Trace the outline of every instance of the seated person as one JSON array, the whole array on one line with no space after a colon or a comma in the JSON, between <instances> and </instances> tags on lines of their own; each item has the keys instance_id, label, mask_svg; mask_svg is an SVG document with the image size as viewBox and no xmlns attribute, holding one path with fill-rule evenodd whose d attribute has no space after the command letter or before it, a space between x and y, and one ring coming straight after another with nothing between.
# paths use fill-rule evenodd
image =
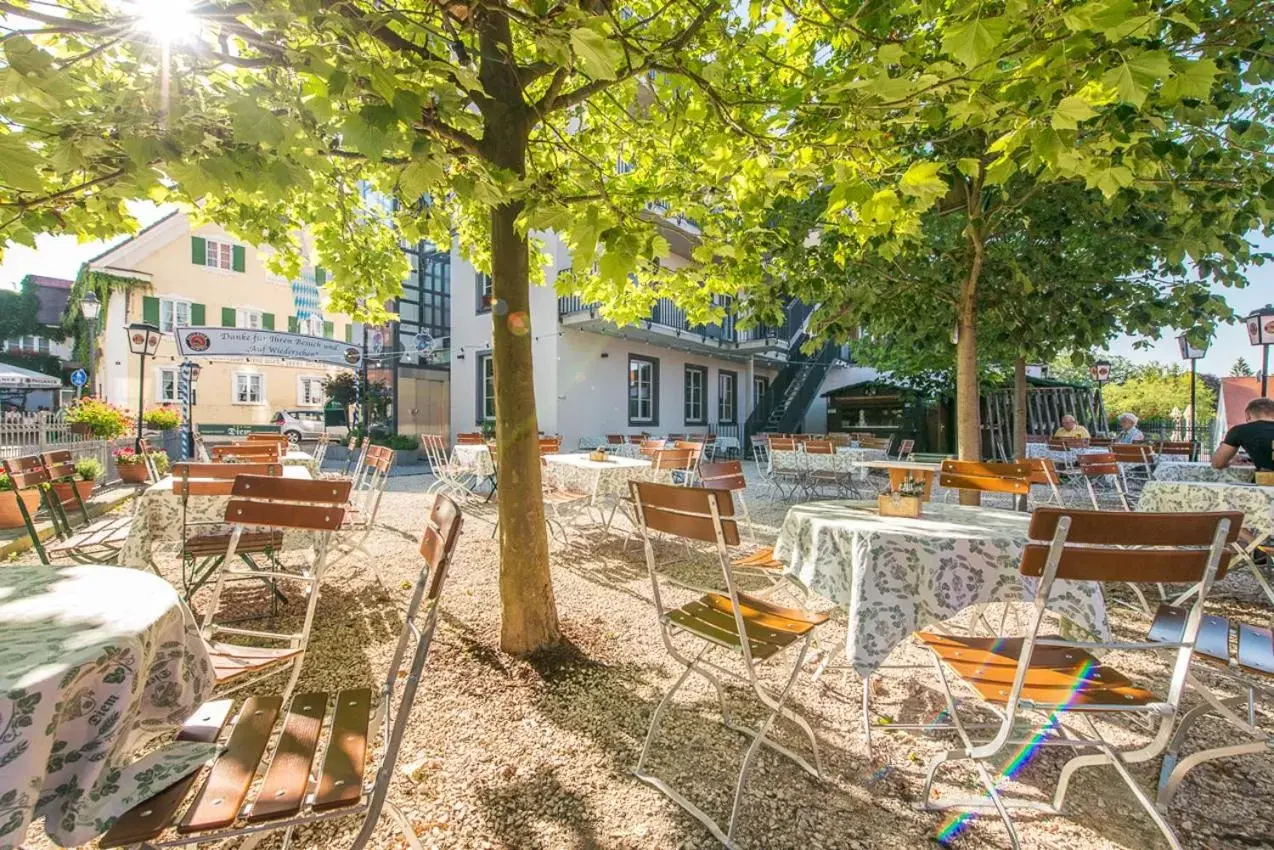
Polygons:
<instances>
[{"instance_id":1,"label":"seated person","mask_svg":"<svg viewBox=\"0 0 1274 850\"><path fill-rule=\"evenodd\" d=\"M1224 469L1233 461L1240 447L1246 452L1258 471L1274 471L1274 399L1262 397L1251 400L1246 407L1246 422L1230 429L1212 457L1211 464L1213 468Z\"/></svg>"},{"instance_id":2,"label":"seated person","mask_svg":"<svg viewBox=\"0 0 1274 850\"><path fill-rule=\"evenodd\" d=\"M1055 432L1053 436L1056 438L1071 439L1090 439L1090 435L1086 428L1078 424L1076 417L1072 414L1065 414L1061 420L1061 426Z\"/></svg>"},{"instance_id":3,"label":"seated person","mask_svg":"<svg viewBox=\"0 0 1274 850\"><path fill-rule=\"evenodd\" d=\"M1137 427L1138 417L1131 413L1123 413L1118 418L1120 431L1114 439L1115 443L1125 444L1145 442L1144 434Z\"/></svg>"}]
</instances>

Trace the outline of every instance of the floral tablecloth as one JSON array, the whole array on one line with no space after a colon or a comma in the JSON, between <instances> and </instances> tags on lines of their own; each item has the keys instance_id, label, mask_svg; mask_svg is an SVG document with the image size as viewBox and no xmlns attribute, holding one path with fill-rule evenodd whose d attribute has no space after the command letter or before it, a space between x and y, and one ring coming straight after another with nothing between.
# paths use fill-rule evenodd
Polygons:
<instances>
[{"instance_id":1,"label":"floral tablecloth","mask_svg":"<svg viewBox=\"0 0 1274 850\"><path fill-rule=\"evenodd\" d=\"M1050 449L1046 443L1027 443L1026 448L1026 458L1051 458L1056 466L1074 466L1078 464L1077 455L1082 454L1092 454L1105 453L1111 450L1107 447L1099 446L1077 447L1072 449L1062 450Z\"/></svg>"},{"instance_id":2,"label":"floral tablecloth","mask_svg":"<svg viewBox=\"0 0 1274 850\"><path fill-rule=\"evenodd\" d=\"M1253 484L1255 467L1231 467L1224 469L1213 469L1209 463L1201 462L1189 462L1161 461L1155 468L1153 479L1163 481L1208 482Z\"/></svg>"},{"instance_id":3,"label":"floral tablecloth","mask_svg":"<svg viewBox=\"0 0 1274 850\"><path fill-rule=\"evenodd\" d=\"M302 467L308 470L312 478L316 478L320 477L320 472L319 467L310 453L296 449L291 449L281 459L283 466L295 466Z\"/></svg>"},{"instance_id":4,"label":"floral tablecloth","mask_svg":"<svg viewBox=\"0 0 1274 850\"><path fill-rule=\"evenodd\" d=\"M168 476L146 489L138 498L128 539L121 551L119 562L121 566L140 568L154 567L151 560L154 544L164 542L179 544L182 538L182 499L173 489L173 478ZM230 496L191 496L186 510L188 523L215 523L223 521ZM284 535L284 549L303 549L313 545L314 537L313 532L288 530ZM308 468L300 465L284 465L282 474L287 478L312 478Z\"/></svg>"},{"instance_id":5,"label":"floral tablecloth","mask_svg":"<svg viewBox=\"0 0 1274 850\"><path fill-rule=\"evenodd\" d=\"M865 480L867 476L867 469L858 465L865 461L885 460L886 455L883 449L873 449L841 447L833 454L808 454L803 451L775 451L770 454L771 461L770 472L796 470L803 472L812 471L830 471L847 473L860 480Z\"/></svg>"},{"instance_id":6,"label":"floral tablecloth","mask_svg":"<svg viewBox=\"0 0 1274 850\"><path fill-rule=\"evenodd\" d=\"M1243 512L1247 529L1259 535L1266 536L1274 532L1274 488L1230 483L1150 480L1142 489L1136 510L1152 512L1202 512L1235 510Z\"/></svg>"},{"instance_id":7,"label":"floral tablecloth","mask_svg":"<svg viewBox=\"0 0 1274 850\"><path fill-rule=\"evenodd\" d=\"M545 461L549 464L557 486L591 495L590 504L596 505L603 500L627 496L629 492L628 484L629 480L672 482L671 473L667 471L655 472L648 460L623 457L612 457L606 462L591 461L586 454L559 454L545 456Z\"/></svg>"},{"instance_id":8,"label":"floral tablecloth","mask_svg":"<svg viewBox=\"0 0 1274 850\"><path fill-rule=\"evenodd\" d=\"M950 619L971 606L999 601L1029 601L1036 583L1019 575L1018 567L1028 536L1029 514L926 502L923 518L913 519L879 516L870 502L820 501L795 506L788 511L775 546L775 556L787 565L787 572L811 590L848 609L847 658L861 677L871 674L913 631ZM1057 581L1047 607L1088 632L1107 639L1109 630L1101 586L1092 582Z\"/></svg>"},{"instance_id":9,"label":"floral tablecloth","mask_svg":"<svg viewBox=\"0 0 1274 850\"><path fill-rule=\"evenodd\" d=\"M479 478L485 478L494 474L494 466L489 449L486 445L478 444L455 445L453 452L453 461Z\"/></svg>"},{"instance_id":10,"label":"floral tablecloth","mask_svg":"<svg viewBox=\"0 0 1274 850\"><path fill-rule=\"evenodd\" d=\"M134 762L131 757L140 745L178 726L213 692L212 668L192 616L171 586L157 576L133 570L96 566L62 567L7 565L0 572L0 810L0 849L18 847L31 821L44 816L47 835L62 847L80 845L103 833L117 816L192 771L213 754L216 745L176 741Z\"/></svg>"}]
</instances>

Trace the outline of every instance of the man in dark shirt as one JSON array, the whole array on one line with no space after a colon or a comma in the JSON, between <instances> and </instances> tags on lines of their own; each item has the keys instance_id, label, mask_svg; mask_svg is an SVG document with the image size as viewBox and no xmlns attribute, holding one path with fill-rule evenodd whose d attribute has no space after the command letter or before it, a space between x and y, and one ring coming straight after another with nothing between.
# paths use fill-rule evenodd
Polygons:
<instances>
[{"instance_id":1,"label":"man in dark shirt","mask_svg":"<svg viewBox=\"0 0 1274 850\"><path fill-rule=\"evenodd\" d=\"M1239 448L1244 449L1258 471L1274 471L1274 399L1262 397L1250 401L1245 409L1247 421L1230 429L1225 436L1222 444L1212 456L1211 465L1218 469L1226 468L1234 458Z\"/></svg>"}]
</instances>

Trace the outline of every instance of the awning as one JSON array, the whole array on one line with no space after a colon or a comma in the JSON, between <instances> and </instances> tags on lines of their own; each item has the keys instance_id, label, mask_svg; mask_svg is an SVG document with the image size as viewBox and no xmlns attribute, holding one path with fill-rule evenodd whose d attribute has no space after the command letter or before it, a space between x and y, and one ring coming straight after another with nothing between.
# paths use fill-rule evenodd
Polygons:
<instances>
[{"instance_id":1,"label":"awning","mask_svg":"<svg viewBox=\"0 0 1274 850\"><path fill-rule=\"evenodd\" d=\"M0 388L5 389L36 390L61 388L62 384L60 379L41 373L8 364L0 364Z\"/></svg>"}]
</instances>

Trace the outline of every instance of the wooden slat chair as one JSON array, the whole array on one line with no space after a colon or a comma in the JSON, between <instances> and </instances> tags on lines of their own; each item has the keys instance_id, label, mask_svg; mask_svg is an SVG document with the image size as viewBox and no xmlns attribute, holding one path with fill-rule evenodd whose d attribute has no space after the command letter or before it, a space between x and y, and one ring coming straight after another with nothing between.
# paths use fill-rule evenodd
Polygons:
<instances>
[{"instance_id":1,"label":"wooden slat chair","mask_svg":"<svg viewBox=\"0 0 1274 850\"><path fill-rule=\"evenodd\" d=\"M108 515L95 520L91 519L84 502L75 486L75 471L72 453L67 450L44 452L38 459L43 466L50 482L69 484L75 504L69 513L55 493L49 492L44 499L57 539L44 544L44 551L52 558L64 556L81 563L107 564L116 562L130 532L132 521L132 515ZM20 459L30 467L29 459Z\"/></svg>"},{"instance_id":2,"label":"wooden slat chair","mask_svg":"<svg viewBox=\"0 0 1274 850\"><path fill-rule=\"evenodd\" d=\"M318 437L314 448L312 452L312 456L314 460L315 468L321 469L322 465L325 460L327 451L331 443L330 435L324 430Z\"/></svg>"},{"instance_id":3,"label":"wooden slat chair","mask_svg":"<svg viewBox=\"0 0 1274 850\"><path fill-rule=\"evenodd\" d=\"M561 437L542 437L538 441L539 452L541 456L548 454L556 454L560 453L562 440Z\"/></svg>"},{"instance_id":4,"label":"wooden slat chair","mask_svg":"<svg viewBox=\"0 0 1274 850\"><path fill-rule=\"evenodd\" d=\"M911 455L914 450L915 443L915 439L902 439L899 444L896 456L897 459L902 459Z\"/></svg>"},{"instance_id":5,"label":"wooden slat chair","mask_svg":"<svg viewBox=\"0 0 1274 850\"><path fill-rule=\"evenodd\" d=\"M346 445L346 455L340 472L322 473L327 478L348 478L356 465L361 465L366 448L370 443L370 438L364 436L361 441L356 435L351 435Z\"/></svg>"},{"instance_id":6,"label":"wooden slat chair","mask_svg":"<svg viewBox=\"0 0 1274 850\"><path fill-rule=\"evenodd\" d=\"M1155 443L1154 450L1159 456L1175 462L1191 462L1199 455L1199 443L1195 441L1165 441Z\"/></svg>"},{"instance_id":7,"label":"wooden slat chair","mask_svg":"<svg viewBox=\"0 0 1274 850\"><path fill-rule=\"evenodd\" d=\"M673 477L675 482L689 486L694 483L698 476L698 471L705 459L705 444L694 440L679 440L672 444L676 450L686 450L692 453L689 472L685 473L674 472Z\"/></svg>"},{"instance_id":8,"label":"wooden slat chair","mask_svg":"<svg viewBox=\"0 0 1274 850\"><path fill-rule=\"evenodd\" d=\"M482 445L486 442L481 432L464 432L457 434L456 442L460 445Z\"/></svg>"},{"instance_id":9,"label":"wooden slat chair","mask_svg":"<svg viewBox=\"0 0 1274 850\"><path fill-rule=\"evenodd\" d=\"M157 483L161 478L154 460L153 454L158 450L150 444L148 438L143 437L138 439L138 445L143 456L143 462L147 470L147 481L141 485L139 489L143 489L153 483Z\"/></svg>"},{"instance_id":10,"label":"wooden slat chair","mask_svg":"<svg viewBox=\"0 0 1274 850\"><path fill-rule=\"evenodd\" d=\"M54 526L55 532L61 537L66 531L60 524L58 517L61 506L51 488L49 473L39 455L3 459L3 470L10 480L15 500L34 549L42 564L50 564L50 557L35 525L37 513L42 508ZM40 506L31 512L22 498L22 492L38 492Z\"/></svg>"},{"instance_id":11,"label":"wooden slat chair","mask_svg":"<svg viewBox=\"0 0 1274 850\"><path fill-rule=\"evenodd\" d=\"M363 476L354 480L354 486L336 544L337 553L331 563L335 563L356 552L362 552L369 560L369 566L375 567L375 560L366 547L366 542L375 529L377 517L397 454L387 447L371 446L368 450Z\"/></svg>"},{"instance_id":12,"label":"wooden slat chair","mask_svg":"<svg viewBox=\"0 0 1274 850\"><path fill-rule=\"evenodd\" d=\"M963 745L938 755L929 765L921 804L927 810L995 811L1005 823L1013 849L1022 847L1008 810L1022 807L1059 815L1072 774L1081 767L1112 765L1172 847L1181 847L1172 830L1130 771L1129 765L1148 762L1163 753L1172 733L1203 614L1202 604L1215 580L1224 575L1230 556L1226 547L1242 525L1242 513L1111 513L1041 508L1033 515L1020 567L1021 575L1039 579L1029 624L1022 636L964 637L922 632L917 637L932 650L936 676L946 696L947 713ZM1049 597L1057 579L1108 582L1199 582L1200 592L1178 640L1131 643L1068 640L1040 633ZM1007 798L994 774L1007 759L1037 745L1086 751L1063 764L1052 803ZM1175 658L1165 697L1161 697L1098 659L1107 652L1161 653L1167 650ZM943 765L971 760L987 793L978 797L932 796L933 782ZM1092 721L1096 716L1111 722L1133 715L1149 733L1148 744L1120 744L1109 739ZM958 707L976 704L983 717L988 709L1000 716L989 740L975 740ZM972 697L955 700L948 670ZM1153 662L1138 669L1156 670Z\"/></svg>"},{"instance_id":13,"label":"wooden slat chair","mask_svg":"<svg viewBox=\"0 0 1274 850\"><path fill-rule=\"evenodd\" d=\"M277 444L261 442L254 443L235 443L213 446L211 450L213 462L277 463L280 459L280 452Z\"/></svg>"},{"instance_id":14,"label":"wooden slat chair","mask_svg":"<svg viewBox=\"0 0 1274 850\"><path fill-rule=\"evenodd\" d=\"M229 694L258 680L291 671L281 702L286 703L297 681L306 652L320 592L320 582L327 565L330 539L343 522L351 486L349 481L291 479L281 477L238 475L234 480L224 519L233 528L200 629L211 660L217 686ZM222 622L221 601L227 583L262 579L300 584L308 602L300 631L278 632L242 628ZM267 570L236 566L237 546L246 535L273 532L309 532L315 535L313 557L293 571L277 560ZM251 638L252 646L228 641L221 638Z\"/></svg>"},{"instance_id":15,"label":"wooden slat chair","mask_svg":"<svg viewBox=\"0 0 1274 850\"><path fill-rule=\"evenodd\" d=\"M343 689L332 698L326 693L309 693L295 696L281 725L276 720L286 700L280 697L250 697L239 712L220 756L209 769L198 771L124 814L100 841L101 848L211 843L262 831L284 833L282 845L288 848L294 828L334 817L363 816L361 828L349 847L358 850L366 846L386 809L406 835L415 836L410 823L388 798L403 741L412 716L440 611L442 593L464 519L454 502L442 495L434 503L420 547L423 563L409 598L402 628L374 713L370 688ZM233 701L221 698L200 708L177 736L178 740L217 742ZM380 748L372 746L373 721L380 726ZM196 784L201 786L179 819L185 799ZM384 749L378 765L373 754ZM365 789L369 773L375 780Z\"/></svg>"},{"instance_id":16,"label":"wooden slat chair","mask_svg":"<svg viewBox=\"0 0 1274 850\"><path fill-rule=\"evenodd\" d=\"M831 442L838 447L850 447L853 441L851 435L841 432L836 433L830 433L827 438Z\"/></svg>"},{"instance_id":17,"label":"wooden slat chair","mask_svg":"<svg viewBox=\"0 0 1274 850\"><path fill-rule=\"evenodd\" d=\"M893 439L892 435L884 437L869 437L859 441L860 447L868 449L874 449L883 450L888 456Z\"/></svg>"},{"instance_id":18,"label":"wooden slat chair","mask_svg":"<svg viewBox=\"0 0 1274 850\"><path fill-rule=\"evenodd\" d=\"M569 546L568 526L572 526L580 514L588 511L592 499L591 494L571 489L561 483L555 466L547 462L541 454L541 479L545 513L545 519L550 535L556 530L560 535L563 543Z\"/></svg>"},{"instance_id":19,"label":"wooden slat chair","mask_svg":"<svg viewBox=\"0 0 1274 850\"><path fill-rule=\"evenodd\" d=\"M739 535L729 491L631 481L630 486L642 536L657 618L665 649L684 670L656 707L634 775L666 795L707 827L718 840L730 847L741 815L744 793L760 746L765 745L791 759L814 777L823 777L817 740L810 725L786 703L804 664L815 629L827 620L826 615L781 606L738 591L727 547L738 545ZM692 673L711 683L718 696L725 726L751 736L735 789L730 816L725 829L690 800L646 769L646 763L669 704ZM726 588L723 593L706 593L680 607L665 602L664 587L668 580L661 577L652 542L653 532L714 545ZM733 723L725 702L725 692L719 677L727 677L746 686L766 713L755 731ZM791 721L806 735L813 753L813 764L795 752L768 739L770 727L780 717ZM782 670L780 689L773 689L759 678L757 667L777 662L787 648L796 648L790 668Z\"/></svg>"},{"instance_id":20,"label":"wooden slat chair","mask_svg":"<svg viewBox=\"0 0 1274 850\"><path fill-rule=\"evenodd\" d=\"M789 499L793 497L798 489L804 485L806 471L799 455L794 457L791 453L797 452L798 441L794 438L771 436L768 441L770 481L774 489L772 495L778 498ZM786 491L785 484L790 486ZM782 455L776 453L788 453Z\"/></svg>"},{"instance_id":21,"label":"wooden slat chair","mask_svg":"<svg viewBox=\"0 0 1274 850\"><path fill-rule=\"evenodd\" d=\"M1108 447L1113 444L1114 440L1110 437L1104 437L1094 436L1089 439L1088 443L1090 447Z\"/></svg>"},{"instance_id":22,"label":"wooden slat chair","mask_svg":"<svg viewBox=\"0 0 1274 850\"><path fill-rule=\"evenodd\" d=\"M1012 497L1015 508L1026 510L1026 499L1029 495L1031 486L1031 467L1025 462L1004 463L952 460L943 460L938 481L940 487L957 490L969 490L993 494L1003 493Z\"/></svg>"},{"instance_id":23,"label":"wooden slat chair","mask_svg":"<svg viewBox=\"0 0 1274 850\"><path fill-rule=\"evenodd\" d=\"M1054 463L1051 458L1027 458L1016 461L1030 466L1029 481L1032 486L1032 496L1035 486L1048 487L1049 495L1045 503L1050 506L1065 507L1065 501L1061 495L1060 486L1061 480ZM1038 502L1034 507L1039 507Z\"/></svg>"},{"instance_id":24,"label":"wooden slat chair","mask_svg":"<svg viewBox=\"0 0 1274 850\"><path fill-rule=\"evenodd\" d=\"M1207 663L1227 684L1227 690L1237 690L1241 696L1219 696L1191 671L1187 674L1187 685L1205 701L1186 712L1167 748L1161 768L1157 804L1160 811L1166 812L1187 773L1203 762L1243 755L1274 752L1274 722L1263 728L1258 723L1258 715L1267 722L1274 721L1274 633L1267 627L1204 614L1195 645L1195 659ZM1199 750L1182 759L1180 753L1194 723L1214 714L1234 727L1246 738L1244 742ZM1181 641L1189 620L1190 610L1179 605L1164 604L1159 607L1148 634L1149 641L1174 643Z\"/></svg>"},{"instance_id":25,"label":"wooden slat chair","mask_svg":"<svg viewBox=\"0 0 1274 850\"><path fill-rule=\"evenodd\" d=\"M1120 466L1125 491L1130 494L1139 493L1140 489L1151 479L1156 460L1153 448L1145 443L1123 444L1116 443L1108 447Z\"/></svg>"},{"instance_id":26,"label":"wooden slat chair","mask_svg":"<svg viewBox=\"0 0 1274 850\"><path fill-rule=\"evenodd\" d=\"M1124 485L1122 470L1113 453L1085 453L1077 456L1081 476L1086 486L1094 511L1101 508L1095 483L1110 488L1114 493L1122 510L1130 511L1131 507Z\"/></svg>"},{"instance_id":27,"label":"wooden slat chair","mask_svg":"<svg viewBox=\"0 0 1274 850\"><path fill-rule=\"evenodd\" d=\"M606 437L608 446L618 446L623 445L627 442L623 434L607 434Z\"/></svg>"},{"instance_id":28,"label":"wooden slat chair","mask_svg":"<svg viewBox=\"0 0 1274 850\"><path fill-rule=\"evenodd\" d=\"M656 453L664 448L667 440L659 439L642 439L639 444L639 451L642 456L653 460Z\"/></svg>"},{"instance_id":29,"label":"wooden slat chair","mask_svg":"<svg viewBox=\"0 0 1274 850\"><path fill-rule=\"evenodd\" d=\"M832 468L821 468L814 463L807 460L803 484L806 492L811 497L817 494L818 487L823 484L830 484L841 495L847 495L853 491L852 469L847 462L843 467L832 460ZM825 456L835 458L836 454L836 444L829 440L818 440L810 439L803 444L803 451L805 455Z\"/></svg>"},{"instance_id":30,"label":"wooden slat chair","mask_svg":"<svg viewBox=\"0 0 1274 850\"><path fill-rule=\"evenodd\" d=\"M286 453L291 447L291 442L285 435L270 433L249 433L246 437L246 443L251 444L258 443L271 444L276 446L281 456Z\"/></svg>"},{"instance_id":31,"label":"wooden slat chair","mask_svg":"<svg viewBox=\"0 0 1274 850\"><path fill-rule=\"evenodd\" d=\"M455 461L448 453L447 443L441 435L424 435L421 440L436 480L426 490L426 494L445 493L457 501L466 502L472 499L478 482L473 470Z\"/></svg>"},{"instance_id":32,"label":"wooden slat chair","mask_svg":"<svg viewBox=\"0 0 1274 850\"><path fill-rule=\"evenodd\" d=\"M189 518L190 497L227 496L232 494L235 479L241 475L281 477L282 465L275 463L181 463L173 466L173 488L181 503L181 544L182 578L185 598L188 604L222 564L234 529L223 520L196 522ZM257 568L253 555L263 555L270 560L282 547L282 531L247 531L241 535L235 555L250 567Z\"/></svg>"}]
</instances>

